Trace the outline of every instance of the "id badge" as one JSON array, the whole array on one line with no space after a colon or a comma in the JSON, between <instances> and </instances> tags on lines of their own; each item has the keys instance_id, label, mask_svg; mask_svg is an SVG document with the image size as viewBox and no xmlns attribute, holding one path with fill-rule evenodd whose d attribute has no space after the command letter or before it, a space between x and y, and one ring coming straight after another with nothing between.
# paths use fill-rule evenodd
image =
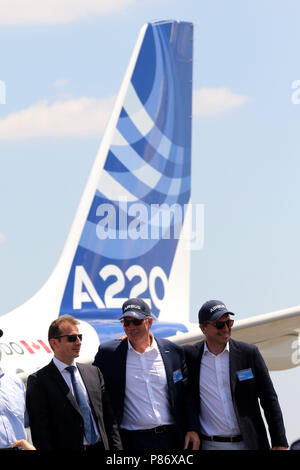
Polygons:
<instances>
[{"instance_id":1,"label":"id badge","mask_svg":"<svg viewBox=\"0 0 300 470\"><path fill-rule=\"evenodd\" d=\"M242 370L238 371L237 370L237 374L239 381L243 381L248 380L254 378L254 376L251 368L250 368Z\"/></svg>"},{"instance_id":2,"label":"id badge","mask_svg":"<svg viewBox=\"0 0 300 470\"><path fill-rule=\"evenodd\" d=\"M183 375L182 374L181 369L179 369L173 372L173 382L176 383L183 379Z\"/></svg>"}]
</instances>

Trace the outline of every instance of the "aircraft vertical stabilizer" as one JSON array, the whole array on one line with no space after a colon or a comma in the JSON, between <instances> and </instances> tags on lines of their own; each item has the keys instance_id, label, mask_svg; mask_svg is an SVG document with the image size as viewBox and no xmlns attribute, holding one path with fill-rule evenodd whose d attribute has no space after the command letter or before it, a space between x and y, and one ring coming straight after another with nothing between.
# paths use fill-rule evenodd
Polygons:
<instances>
[{"instance_id":1,"label":"aircraft vertical stabilizer","mask_svg":"<svg viewBox=\"0 0 300 470\"><path fill-rule=\"evenodd\" d=\"M88 321L106 338L108 322L118 319L122 303L129 297L141 297L149 303L156 318L160 320L160 311L164 311L164 320L188 320L189 296L189 252L184 247L180 248L182 232L190 196L191 144L192 62L193 28L191 23L166 21L145 25L142 29L135 47L110 120L87 185L75 228L78 241L61 303L60 314L67 313ZM175 333L176 329L187 330L182 326L175 325L167 332L164 324L163 335ZM175 257L178 261L175 272L173 262ZM170 312L165 304L168 299Z\"/></svg>"},{"instance_id":2,"label":"aircraft vertical stabilizer","mask_svg":"<svg viewBox=\"0 0 300 470\"><path fill-rule=\"evenodd\" d=\"M41 328L46 332L51 321L61 314L68 313L81 320L86 326L94 343L116 337L122 331L119 319L122 303L130 297L141 297L149 303L155 318L153 330L157 336L168 336L187 329L184 323L189 319L189 252L186 248L186 240L182 240L183 228L186 234L187 209L190 199L193 27L191 23L171 21L154 22L143 26L134 49L113 110L61 256L51 276L38 293L20 307L2 317L2 324L12 319L19 324L22 331L27 330L22 325L38 321Z\"/></svg>"}]
</instances>

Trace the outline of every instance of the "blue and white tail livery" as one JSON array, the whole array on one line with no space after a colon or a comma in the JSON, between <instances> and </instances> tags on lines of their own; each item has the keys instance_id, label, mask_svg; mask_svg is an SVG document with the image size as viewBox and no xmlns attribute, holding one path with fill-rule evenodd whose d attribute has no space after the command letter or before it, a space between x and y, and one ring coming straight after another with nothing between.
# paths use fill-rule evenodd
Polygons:
<instances>
[{"instance_id":1,"label":"blue and white tail livery","mask_svg":"<svg viewBox=\"0 0 300 470\"><path fill-rule=\"evenodd\" d=\"M153 331L158 336L168 336L187 331L189 316L189 252L187 248L191 171L191 141L193 25L186 22L165 21L146 24L141 30L126 72L118 97L88 180L62 254L50 278L37 294L20 307L2 317L1 324L4 334L0 346L13 370L23 373L42 366L49 357L50 351L47 345L47 332L50 321L67 312L79 319L84 336L80 360L92 360L100 342L119 337L123 330L119 319L123 302L130 297L140 297L147 301L154 316Z\"/></svg>"},{"instance_id":2,"label":"blue and white tail livery","mask_svg":"<svg viewBox=\"0 0 300 470\"><path fill-rule=\"evenodd\" d=\"M48 328L52 320L67 312L80 320L80 330L83 335L80 361L92 362L100 342L121 336L123 330L119 319L122 303L130 297L141 297L149 303L154 317L153 332L158 336L168 336L179 344L195 342L203 338L199 328L189 322L189 280L190 276L189 245L191 226L191 138L193 25L187 22L166 21L146 24L140 32L109 123L96 158L62 254L53 272L43 287L23 305L1 317L1 328L4 332L0 344L5 368L21 375L25 381L28 374L45 365L53 356L47 340ZM284 369L300 365L300 307L294 308L237 321L232 331L235 338L258 345L270 369Z\"/></svg>"},{"instance_id":3,"label":"blue and white tail livery","mask_svg":"<svg viewBox=\"0 0 300 470\"><path fill-rule=\"evenodd\" d=\"M149 24L143 27L134 50L110 121L105 134L84 196L85 204L78 221L80 237L70 269L60 308L60 314L69 313L92 324L97 331L101 341L114 337L121 331L119 318L122 304L129 297L140 297L148 302L156 320L153 329L156 335L168 335L187 330L182 321L188 319L188 295L189 267L188 252L180 243L190 198L192 86L193 27L191 23L168 21ZM179 282L177 291L172 285L172 294L168 295L169 287L171 282ZM175 259L176 254L180 258L176 267ZM169 319L173 322L168 323L161 321Z\"/></svg>"}]
</instances>

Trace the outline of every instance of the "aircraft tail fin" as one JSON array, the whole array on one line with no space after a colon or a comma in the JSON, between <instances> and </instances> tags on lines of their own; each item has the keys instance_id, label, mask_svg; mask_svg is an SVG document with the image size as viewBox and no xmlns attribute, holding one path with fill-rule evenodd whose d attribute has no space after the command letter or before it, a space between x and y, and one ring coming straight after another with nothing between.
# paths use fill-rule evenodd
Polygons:
<instances>
[{"instance_id":1,"label":"aircraft tail fin","mask_svg":"<svg viewBox=\"0 0 300 470\"><path fill-rule=\"evenodd\" d=\"M141 30L119 93L111 118L104 136L89 179L74 229L78 242L60 308L60 314L69 313L85 319L110 320L119 317L122 303L130 297L141 297L150 304L154 317L159 318L167 298L178 309L175 296L189 304L187 292L170 290L169 281L182 279L181 289L189 277L189 257L186 249L183 257L178 249L190 196L192 85L192 51L193 29L191 23L167 21L147 24ZM175 254L180 260L180 266L176 266L177 274L171 276ZM174 310L163 316L173 321L177 314ZM180 307L179 316L184 316Z\"/></svg>"},{"instance_id":2,"label":"aircraft tail fin","mask_svg":"<svg viewBox=\"0 0 300 470\"><path fill-rule=\"evenodd\" d=\"M104 326L119 318L122 302L131 297L140 297L148 302L163 336L174 334L177 330L186 331L182 323L189 318L189 251L183 248L182 234L187 219L186 214L190 199L192 87L193 24L186 22L179 22L170 20L146 24L142 28L135 46L109 122L89 177L61 257L49 280L28 306L28 311L35 302L37 306L45 292L50 299L46 307L52 317L68 313L93 325L101 337ZM174 322L171 329L164 326L163 321Z\"/></svg>"}]
</instances>

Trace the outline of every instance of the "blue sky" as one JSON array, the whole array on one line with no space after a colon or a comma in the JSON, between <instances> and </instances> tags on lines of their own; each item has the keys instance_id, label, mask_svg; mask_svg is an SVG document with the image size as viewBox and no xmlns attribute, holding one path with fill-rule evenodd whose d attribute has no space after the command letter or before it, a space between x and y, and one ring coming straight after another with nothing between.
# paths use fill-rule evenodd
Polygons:
<instances>
[{"instance_id":1,"label":"blue sky","mask_svg":"<svg viewBox=\"0 0 300 470\"><path fill-rule=\"evenodd\" d=\"M205 204L205 237L203 249L192 253L191 318L195 321L199 306L209 298L222 299L241 319L299 304L300 219L299 214L299 139L300 105L295 103L293 81L300 79L299 60L299 23L300 5L297 0L207 1L197 0L71 0L34 2L29 0L0 0L0 79L6 86L5 103L0 104L0 313L4 314L25 301L39 289L49 276L60 254L100 142L101 137L140 28L147 21L172 18L194 22L194 106L192 172L192 202ZM290 440L300 436L295 417L299 415L297 389L299 370L271 373L284 410Z\"/></svg>"}]
</instances>

